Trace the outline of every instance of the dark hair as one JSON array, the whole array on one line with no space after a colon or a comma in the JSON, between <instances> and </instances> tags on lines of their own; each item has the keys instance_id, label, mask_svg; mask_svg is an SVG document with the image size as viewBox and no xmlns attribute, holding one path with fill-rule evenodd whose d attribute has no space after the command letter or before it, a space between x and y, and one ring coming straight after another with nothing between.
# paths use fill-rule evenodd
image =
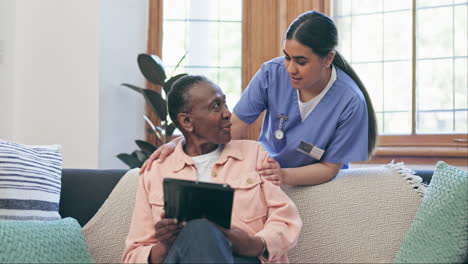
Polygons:
<instances>
[{"instance_id":1,"label":"dark hair","mask_svg":"<svg viewBox=\"0 0 468 264\"><path fill-rule=\"evenodd\" d=\"M187 91L197 83L202 82L212 82L207 78L200 75L187 75L182 77L173 83L167 96L168 104L168 109L170 117L175 126L180 129L181 128L179 123L177 117L179 113L189 113L192 107L191 102L190 93Z\"/></svg>"},{"instance_id":2,"label":"dark hair","mask_svg":"<svg viewBox=\"0 0 468 264\"><path fill-rule=\"evenodd\" d=\"M291 24L286 32L285 39L289 40L293 39L312 49L312 51L322 58L327 56L330 52L334 51L338 43L338 33L335 24L328 16L316 11L308 11L298 16ZM365 98L368 110L368 157L372 156L373 151L376 145L377 135L377 123L375 113L369 94L361 80L348 62L335 50L335 55L333 60L333 64L342 70L354 80L363 94Z\"/></svg>"}]
</instances>

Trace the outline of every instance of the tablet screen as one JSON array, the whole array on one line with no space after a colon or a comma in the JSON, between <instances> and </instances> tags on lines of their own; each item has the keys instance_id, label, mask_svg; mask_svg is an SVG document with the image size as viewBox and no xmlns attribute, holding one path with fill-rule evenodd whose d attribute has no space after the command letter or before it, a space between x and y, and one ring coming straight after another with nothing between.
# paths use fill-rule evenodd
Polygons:
<instances>
[{"instance_id":1,"label":"tablet screen","mask_svg":"<svg viewBox=\"0 0 468 264\"><path fill-rule=\"evenodd\" d=\"M176 218L180 221L187 221L200 218L205 218L225 228L230 228L234 190L229 185L185 180L165 178L163 182L164 194L164 207L166 218Z\"/></svg>"}]
</instances>

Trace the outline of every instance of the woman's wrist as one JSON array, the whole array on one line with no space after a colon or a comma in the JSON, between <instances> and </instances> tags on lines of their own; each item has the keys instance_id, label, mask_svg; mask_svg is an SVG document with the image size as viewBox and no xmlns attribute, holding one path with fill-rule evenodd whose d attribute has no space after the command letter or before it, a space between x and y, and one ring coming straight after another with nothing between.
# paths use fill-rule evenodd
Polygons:
<instances>
[{"instance_id":1,"label":"woman's wrist","mask_svg":"<svg viewBox=\"0 0 468 264\"><path fill-rule=\"evenodd\" d=\"M260 257L264 256L262 257L268 256L267 251L266 243L263 237L259 236L255 236L256 238L260 243L258 243L260 246L260 250L258 250L256 256L260 258Z\"/></svg>"},{"instance_id":2,"label":"woman's wrist","mask_svg":"<svg viewBox=\"0 0 468 264\"><path fill-rule=\"evenodd\" d=\"M163 243L157 242L159 243L154 244L151 249L150 252L149 258L149 263L162 263L167 255L168 249Z\"/></svg>"}]
</instances>

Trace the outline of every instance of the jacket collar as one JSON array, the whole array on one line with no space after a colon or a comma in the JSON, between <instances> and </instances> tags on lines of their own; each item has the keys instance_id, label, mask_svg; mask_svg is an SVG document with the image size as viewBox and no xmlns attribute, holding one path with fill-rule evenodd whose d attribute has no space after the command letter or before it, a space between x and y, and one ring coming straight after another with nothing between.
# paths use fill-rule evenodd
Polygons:
<instances>
[{"instance_id":1,"label":"jacket collar","mask_svg":"<svg viewBox=\"0 0 468 264\"><path fill-rule=\"evenodd\" d=\"M173 171L175 173L180 171L186 166L194 166L194 163L191 157L186 154L183 149L183 144L185 144L185 140L180 140L177 145L174 151L168 158L172 167L174 168ZM225 145L223 150L219 159L216 163L222 165L227 162L229 157L239 160L243 160L243 156L239 146L235 142L231 141Z\"/></svg>"}]
</instances>

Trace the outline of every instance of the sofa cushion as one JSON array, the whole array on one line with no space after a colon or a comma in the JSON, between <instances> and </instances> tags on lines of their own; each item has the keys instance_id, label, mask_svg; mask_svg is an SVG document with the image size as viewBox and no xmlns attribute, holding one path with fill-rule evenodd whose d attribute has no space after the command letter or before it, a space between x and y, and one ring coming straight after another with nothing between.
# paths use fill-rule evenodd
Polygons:
<instances>
[{"instance_id":1,"label":"sofa cushion","mask_svg":"<svg viewBox=\"0 0 468 264\"><path fill-rule=\"evenodd\" d=\"M289 258L291 263L346 263L355 262L364 263L391 262L395 255L420 203L425 187L421 183L421 179L401 163L378 167L342 170L335 179L327 183L315 186L298 187L284 186L285 190L296 203L303 221L303 226L297 247L290 251ZM125 246L125 241L132 216L138 182L138 169L132 169L124 176L96 214L83 228L90 252L96 262L114 263L119 262Z\"/></svg>"},{"instance_id":2,"label":"sofa cushion","mask_svg":"<svg viewBox=\"0 0 468 264\"><path fill-rule=\"evenodd\" d=\"M83 226L93 217L108 197L119 181L128 170L129 169L115 169L111 170L103 169L62 169L62 186L60 200L60 207L59 212L62 217L73 217Z\"/></svg>"},{"instance_id":3,"label":"sofa cushion","mask_svg":"<svg viewBox=\"0 0 468 264\"><path fill-rule=\"evenodd\" d=\"M65 218L65 219L54 221L0 221L0 263L91 263L93 262L86 245L79 223L74 218Z\"/></svg>"},{"instance_id":4,"label":"sofa cushion","mask_svg":"<svg viewBox=\"0 0 468 264\"><path fill-rule=\"evenodd\" d=\"M343 170L332 180L326 183L314 186L284 186L283 188L297 205L303 222L303 226L297 246L289 252L290 263L391 263L414 217L426 187L421 184L421 178L405 167L402 163L385 166Z\"/></svg>"},{"instance_id":5,"label":"sofa cushion","mask_svg":"<svg viewBox=\"0 0 468 264\"><path fill-rule=\"evenodd\" d=\"M44 146L36 146L24 145L13 142L0 139L0 220L57 220L61 218L58 213L61 185L61 174L62 166L61 147L58 145Z\"/></svg>"},{"instance_id":6,"label":"sofa cushion","mask_svg":"<svg viewBox=\"0 0 468 264\"><path fill-rule=\"evenodd\" d=\"M398 253L395 262L400 263L461 263L467 255L468 243L468 172L453 167L443 162L438 162L436 166L433 178L422 201L421 205Z\"/></svg>"},{"instance_id":7,"label":"sofa cushion","mask_svg":"<svg viewBox=\"0 0 468 264\"><path fill-rule=\"evenodd\" d=\"M120 180L102 206L83 228L83 230L91 255L97 263L119 263L125 247L125 241L129 228L133 211L138 183L139 169L132 169L127 172Z\"/></svg>"}]
</instances>

